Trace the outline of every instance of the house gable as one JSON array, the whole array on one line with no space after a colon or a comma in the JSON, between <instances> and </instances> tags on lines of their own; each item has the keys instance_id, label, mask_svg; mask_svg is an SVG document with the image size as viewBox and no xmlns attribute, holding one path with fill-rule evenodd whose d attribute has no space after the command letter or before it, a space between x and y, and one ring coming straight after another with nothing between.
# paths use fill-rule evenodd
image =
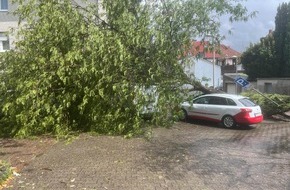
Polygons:
<instances>
[{"instance_id":1,"label":"house gable","mask_svg":"<svg viewBox=\"0 0 290 190\"><path fill-rule=\"evenodd\" d=\"M230 47L223 44L221 44L215 47L211 46L208 41L193 41L191 46L190 53L193 56L213 61L211 60L215 59L216 60L216 64L221 65L234 65L239 61L237 60L241 57L241 53L235 50Z\"/></svg>"}]
</instances>

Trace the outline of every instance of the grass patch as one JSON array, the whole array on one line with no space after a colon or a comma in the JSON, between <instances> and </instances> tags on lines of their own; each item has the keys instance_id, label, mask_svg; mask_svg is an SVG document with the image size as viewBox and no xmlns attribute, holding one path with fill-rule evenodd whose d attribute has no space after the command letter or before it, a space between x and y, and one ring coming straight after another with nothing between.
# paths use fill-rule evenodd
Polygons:
<instances>
[{"instance_id":1,"label":"grass patch","mask_svg":"<svg viewBox=\"0 0 290 190\"><path fill-rule=\"evenodd\" d=\"M0 160L0 190L1 188L1 187L7 179L11 176L13 172L11 167L7 162Z\"/></svg>"}]
</instances>

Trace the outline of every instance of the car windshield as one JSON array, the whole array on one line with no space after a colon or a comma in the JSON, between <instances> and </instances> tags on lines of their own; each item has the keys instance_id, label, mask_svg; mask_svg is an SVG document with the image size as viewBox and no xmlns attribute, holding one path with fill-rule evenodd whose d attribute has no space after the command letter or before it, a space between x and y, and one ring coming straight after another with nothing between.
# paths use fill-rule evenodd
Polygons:
<instances>
[{"instance_id":1,"label":"car windshield","mask_svg":"<svg viewBox=\"0 0 290 190\"><path fill-rule=\"evenodd\" d=\"M253 107L257 105L254 103L254 102L247 98L243 98L238 100L245 106L248 107Z\"/></svg>"}]
</instances>

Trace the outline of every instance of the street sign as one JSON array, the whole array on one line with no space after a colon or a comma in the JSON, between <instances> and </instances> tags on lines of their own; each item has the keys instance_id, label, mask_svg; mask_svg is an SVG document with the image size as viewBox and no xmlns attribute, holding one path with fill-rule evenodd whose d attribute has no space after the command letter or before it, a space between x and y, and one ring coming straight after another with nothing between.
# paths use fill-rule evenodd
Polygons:
<instances>
[{"instance_id":1,"label":"street sign","mask_svg":"<svg viewBox=\"0 0 290 190\"><path fill-rule=\"evenodd\" d=\"M236 83L240 85L244 88L248 87L250 83L251 82L249 82L246 80L240 77L236 79L235 82Z\"/></svg>"}]
</instances>

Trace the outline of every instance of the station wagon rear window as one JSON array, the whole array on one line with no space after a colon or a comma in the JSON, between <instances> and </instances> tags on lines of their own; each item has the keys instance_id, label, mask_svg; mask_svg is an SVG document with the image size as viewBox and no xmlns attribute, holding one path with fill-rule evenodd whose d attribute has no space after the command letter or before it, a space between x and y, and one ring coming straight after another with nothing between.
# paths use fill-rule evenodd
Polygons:
<instances>
[{"instance_id":1,"label":"station wagon rear window","mask_svg":"<svg viewBox=\"0 0 290 190\"><path fill-rule=\"evenodd\" d=\"M239 99L240 102L246 107L253 107L257 105L254 103L254 102L247 98L242 98L244 99Z\"/></svg>"}]
</instances>

